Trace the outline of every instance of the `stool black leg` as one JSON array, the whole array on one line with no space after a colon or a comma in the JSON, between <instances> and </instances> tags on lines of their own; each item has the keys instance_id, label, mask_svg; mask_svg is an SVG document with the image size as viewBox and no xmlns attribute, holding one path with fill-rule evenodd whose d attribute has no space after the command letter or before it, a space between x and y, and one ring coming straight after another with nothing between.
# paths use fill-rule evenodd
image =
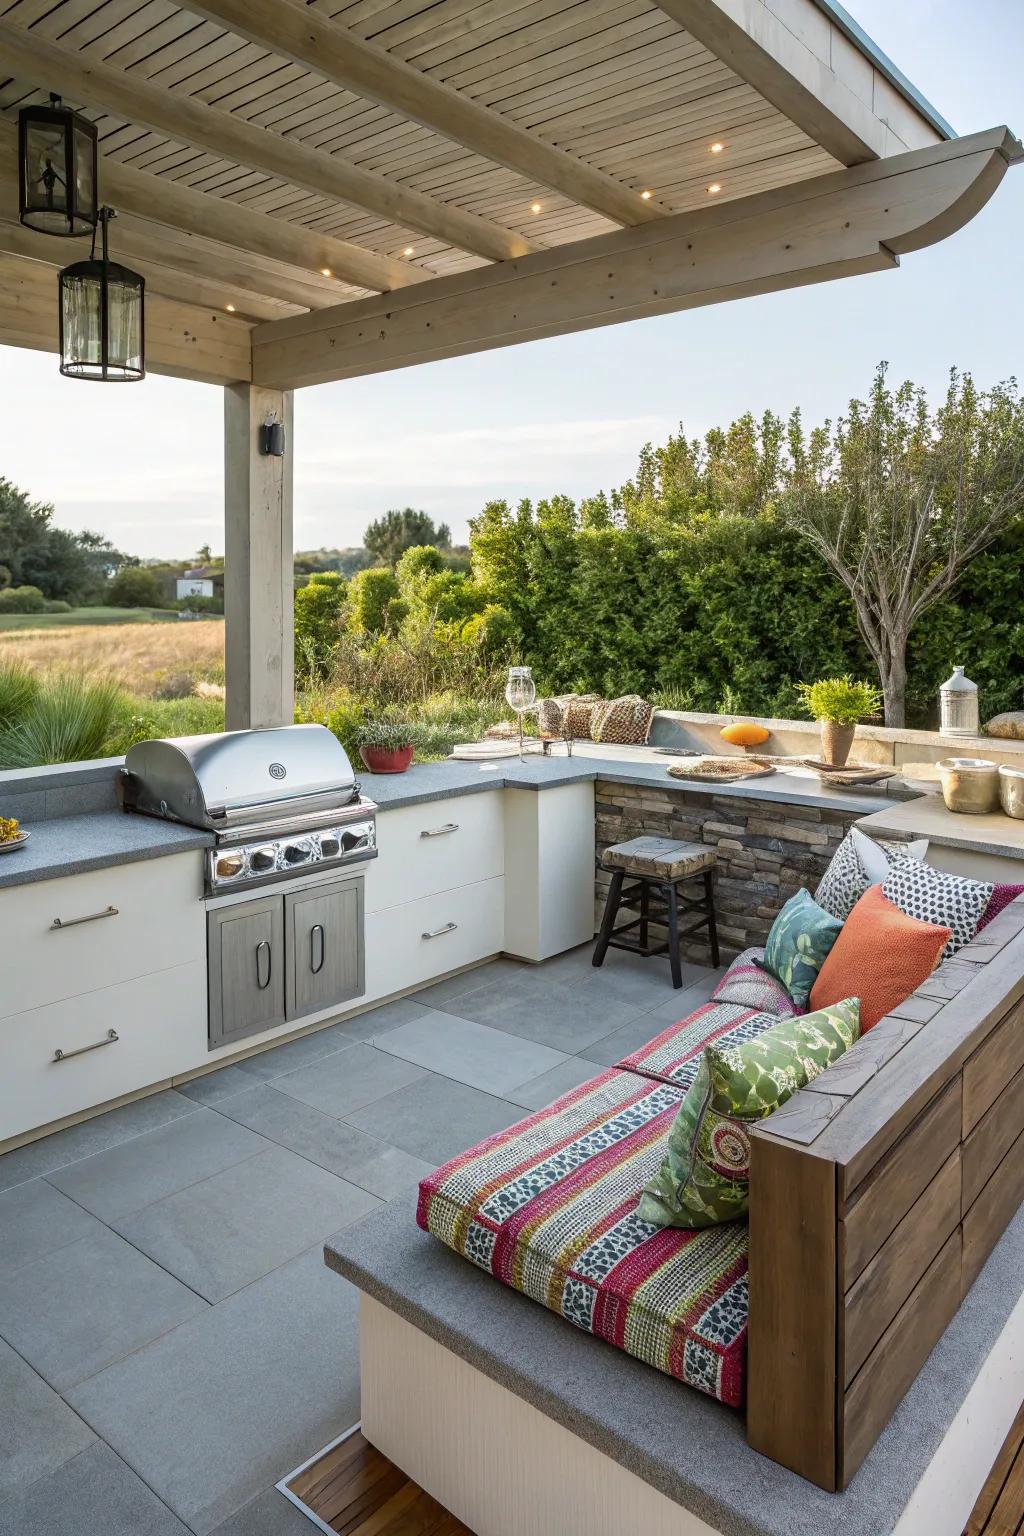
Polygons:
<instances>
[{"instance_id":1,"label":"stool black leg","mask_svg":"<svg viewBox=\"0 0 1024 1536\"><path fill-rule=\"evenodd\" d=\"M625 871L616 868L613 873L599 932L592 959L592 965L597 968L602 965L605 958L620 905L621 892Z\"/></svg>"},{"instance_id":2,"label":"stool black leg","mask_svg":"<svg viewBox=\"0 0 1024 1536\"><path fill-rule=\"evenodd\" d=\"M677 899L677 889L674 883L667 883L665 889L667 898L668 942L672 981L674 989L679 989L682 985L679 930L679 917Z\"/></svg>"},{"instance_id":3,"label":"stool black leg","mask_svg":"<svg viewBox=\"0 0 1024 1536\"><path fill-rule=\"evenodd\" d=\"M708 931L712 963L713 967L717 969L720 965L714 898L714 869L710 868L704 871L705 892L708 914Z\"/></svg>"},{"instance_id":4,"label":"stool black leg","mask_svg":"<svg viewBox=\"0 0 1024 1536\"><path fill-rule=\"evenodd\" d=\"M643 880L641 886L639 936L641 948L645 950L648 948L649 934L649 886L647 880Z\"/></svg>"}]
</instances>

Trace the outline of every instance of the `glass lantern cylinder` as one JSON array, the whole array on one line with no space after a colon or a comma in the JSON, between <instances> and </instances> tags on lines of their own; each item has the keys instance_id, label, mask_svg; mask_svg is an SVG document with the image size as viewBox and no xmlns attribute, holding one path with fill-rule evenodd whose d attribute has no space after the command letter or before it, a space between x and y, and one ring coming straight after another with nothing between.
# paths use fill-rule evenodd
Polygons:
<instances>
[{"instance_id":1,"label":"glass lantern cylinder","mask_svg":"<svg viewBox=\"0 0 1024 1536\"><path fill-rule=\"evenodd\" d=\"M66 377L112 382L128 382L143 379L145 372L144 329L144 278L107 258L107 233L108 209L100 212L103 239L101 258L75 263L60 273L60 372Z\"/></svg>"},{"instance_id":2,"label":"glass lantern cylinder","mask_svg":"<svg viewBox=\"0 0 1024 1536\"><path fill-rule=\"evenodd\" d=\"M97 131L94 124L61 103L60 96L51 96L50 105L24 107L19 114L19 192L20 220L26 226L55 236L74 237L90 233L97 225Z\"/></svg>"},{"instance_id":3,"label":"glass lantern cylinder","mask_svg":"<svg viewBox=\"0 0 1024 1536\"><path fill-rule=\"evenodd\" d=\"M940 688L940 734L952 737L974 737L980 735L979 700L977 685L965 676L963 666L955 666L953 673Z\"/></svg>"}]
</instances>

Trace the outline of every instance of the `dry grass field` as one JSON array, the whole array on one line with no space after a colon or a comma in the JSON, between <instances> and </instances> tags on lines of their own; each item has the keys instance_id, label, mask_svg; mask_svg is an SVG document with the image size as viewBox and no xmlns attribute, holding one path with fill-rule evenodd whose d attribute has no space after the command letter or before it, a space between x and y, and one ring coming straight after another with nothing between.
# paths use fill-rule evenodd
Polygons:
<instances>
[{"instance_id":1,"label":"dry grass field","mask_svg":"<svg viewBox=\"0 0 1024 1536\"><path fill-rule=\"evenodd\" d=\"M40 672L84 672L117 682L135 696L182 697L190 693L195 682L223 683L224 627L222 620L199 620L188 622L149 624L113 624L0 631L0 661L19 661Z\"/></svg>"}]
</instances>

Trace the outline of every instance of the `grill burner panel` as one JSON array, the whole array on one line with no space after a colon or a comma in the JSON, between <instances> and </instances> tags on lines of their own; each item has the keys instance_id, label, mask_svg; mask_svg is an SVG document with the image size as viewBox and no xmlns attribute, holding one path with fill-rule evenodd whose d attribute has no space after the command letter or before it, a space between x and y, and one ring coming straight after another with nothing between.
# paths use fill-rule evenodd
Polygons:
<instances>
[{"instance_id":1,"label":"grill burner panel","mask_svg":"<svg viewBox=\"0 0 1024 1536\"><path fill-rule=\"evenodd\" d=\"M208 858L207 883L211 891L229 890L288 877L303 871L350 863L376 856L375 822L371 817L310 834L251 844L231 844L209 851Z\"/></svg>"}]
</instances>

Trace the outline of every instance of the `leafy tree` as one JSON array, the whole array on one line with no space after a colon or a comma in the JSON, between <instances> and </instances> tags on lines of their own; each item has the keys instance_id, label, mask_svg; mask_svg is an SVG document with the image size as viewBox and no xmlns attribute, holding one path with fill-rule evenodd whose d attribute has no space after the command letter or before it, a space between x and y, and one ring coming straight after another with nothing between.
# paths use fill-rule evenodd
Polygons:
<instances>
[{"instance_id":1,"label":"leafy tree","mask_svg":"<svg viewBox=\"0 0 1024 1536\"><path fill-rule=\"evenodd\" d=\"M294 602L294 635L296 672L302 682L328 669L338 646L348 587L346 580L337 572L326 571L313 574L307 584L296 591Z\"/></svg>"},{"instance_id":2,"label":"leafy tree","mask_svg":"<svg viewBox=\"0 0 1024 1536\"><path fill-rule=\"evenodd\" d=\"M108 600L111 606L129 608L162 607L163 599L160 583L154 573L143 567L127 566L118 571L111 581L108 591Z\"/></svg>"},{"instance_id":3,"label":"leafy tree","mask_svg":"<svg viewBox=\"0 0 1024 1536\"><path fill-rule=\"evenodd\" d=\"M355 634L375 636L397 626L404 614L398 581L390 569L372 567L357 573L349 582L348 625Z\"/></svg>"},{"instance_id":4,"label":"leafy tree","mask_svg":"<svg viewBox=\"0 0 1024 1536\"><path fill-rule=\"evenodd\" d=\"M890 390L883 363L877 371L868 402L852 400L846 417L805 434L798 412L790 419L789 438L792 465L783 506L791 523L850 592L862 637L882 678L887 726L903 726L906 719L908 641L920 618L957 587L971 563L1014 523L1024 509L1024 404L1013 381L997 385L987 393L978 390L969 374L952 373L945 401L932 413L923 390L908 382Z\"/></svg>"},{"instance_id":5,"label":"leafy tree","mask_svg":"<svg viewBox=\"0 0 1024 1536\"><path fill-rule=\"evenodd\" d=\"M451 545L450 528L445 524L436 525L426 512L408 507L400 510L391 510L368 526L364 535L364 544L372 558L393 568L406 550L415 545L431 545L447 548Z\"/></svg>"},{"instance_id":6,"label":"leafy tree","mask_svg":"<svg viewBox=\"0 0 1024 1536\"><path fill-rule=\"evenodd\" d=\"M38 587L46 598L67 600L74 603L95 602L100 598L108 577L126 558L99 534L87 532L74 534L53 525L54 510L53 505L32 501L28 494L0 477L0 561L9 573L9 583L14 586L29 585Z\"/></svg>"}]
</instances>

